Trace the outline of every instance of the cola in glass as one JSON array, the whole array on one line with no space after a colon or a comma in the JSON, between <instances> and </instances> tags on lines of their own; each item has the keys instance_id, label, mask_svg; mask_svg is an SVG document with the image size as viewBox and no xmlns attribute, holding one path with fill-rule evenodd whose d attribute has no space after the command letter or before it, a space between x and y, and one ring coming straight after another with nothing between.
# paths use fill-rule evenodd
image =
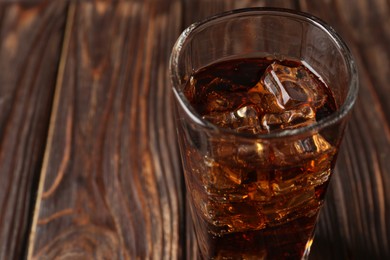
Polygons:
<instances>
[{"instance_id":1,"label":"cola in glass","mask_svg":"<svg viewBox=\"0 0 390 260\"><path fill-rule=\"evenodd\" d=\"M312 241L314 228L334 163L336 148L328 141L329 137L318 132L309 135L285 138L272 138L272 136L310 126L324 119L336 111L336 103L332 92L316 72L299 60L281 60L265 57L252 57L231 59L215 63L194 72L188 80L183 92L198 116L215 127L219 134L205 138L188 126L184 131L186 138L185 166L187 187L198 242L203 259L299 259ZM229 133L237 133L233 139ZM250 136L250 142L245 138Z\"/></svg>"}]
</instances>

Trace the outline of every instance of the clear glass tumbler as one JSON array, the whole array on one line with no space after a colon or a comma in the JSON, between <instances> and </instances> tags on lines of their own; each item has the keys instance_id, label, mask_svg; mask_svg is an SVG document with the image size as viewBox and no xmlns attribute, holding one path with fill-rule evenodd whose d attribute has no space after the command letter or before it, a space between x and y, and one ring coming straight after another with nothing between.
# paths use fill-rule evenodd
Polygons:
<instances>
[{"instance_id":1,"label":"clear glass tumbler","mask_svg":"<svg viewBox=\"0 0 390 260\"><path fill-rule=\"evenodd\" d=\"M205 259L300 259L308 257L317 219L333 169L349 113L356 99L358 90L358 79L354 61L346 45L333 29L320 20L310 15L289 10L268 8L252 8L230 11L191 25L181 35L174 46L170 62L170 71L175 99L175 115L188 199L200 254ZM308 126L263 134L240 133L216 126L203 118L191 105L182 91L194 72L216 62L238 57L266 57L278 60L298 60L318 74L333 93L337 109L329 116Z\"/></svg>"}]
</instances>

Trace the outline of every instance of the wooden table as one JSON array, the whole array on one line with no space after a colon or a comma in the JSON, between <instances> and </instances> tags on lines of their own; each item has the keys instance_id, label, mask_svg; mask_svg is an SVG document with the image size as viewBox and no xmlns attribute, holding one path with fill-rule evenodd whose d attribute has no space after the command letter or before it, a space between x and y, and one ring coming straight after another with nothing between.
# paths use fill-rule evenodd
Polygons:
<instances>
[{"instance_id":1,"label":"wooden table","mask_svg":"<svg viewBox=\"0 0 390 260\"><path fill-rule=\"evenodd\" d=\"M321 215L311 259L390 259L390 2L386 0L360 0L352 1L332 0L302 1L264 0L159 0L97 1L34 0L16 1L0 1L0 259L194 259L196 254L195 245L185 209L183 181L171 111L172 98L167 66L171 49L180 32L192 22L224 10L253 6L278 6L309 12L325 20L338 31L350 47L356 59L360 75L360 94L344 140L326 203Z\"/></svg>"}]
</instances>

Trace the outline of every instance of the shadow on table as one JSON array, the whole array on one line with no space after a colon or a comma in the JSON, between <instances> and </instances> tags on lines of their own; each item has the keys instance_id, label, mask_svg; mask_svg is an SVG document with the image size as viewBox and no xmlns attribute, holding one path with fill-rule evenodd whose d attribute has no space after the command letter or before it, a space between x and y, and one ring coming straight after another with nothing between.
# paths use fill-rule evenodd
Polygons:
<instances>
[{"instance_id":1,"label":"shadow on table","mask_svg":"<svg viewBox=\"0 0 390 260\"><path fill-rule=\"evenodd\" d=\"M331 241L321 236L317 235L314 241L309 259L310 260L346 260L350 259L357 260L365 260L369 259L371 260L384 259L380 257L373 252L369 252L365 250L361 250L364 248L351 248L344 244L336 243L339 241Z\"/></svg>"}]
</instances>

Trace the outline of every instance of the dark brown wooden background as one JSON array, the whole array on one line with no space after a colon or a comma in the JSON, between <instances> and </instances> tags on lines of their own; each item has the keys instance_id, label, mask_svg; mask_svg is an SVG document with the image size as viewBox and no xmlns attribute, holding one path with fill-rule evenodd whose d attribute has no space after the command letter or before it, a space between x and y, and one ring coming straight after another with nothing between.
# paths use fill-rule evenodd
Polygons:
<instances>
[{"instance_id":1,"label":"dark brown wooden background","mask_svg":"<svg viewBox=\"0 0 390 260\"><path fill-rule=\"evenodd\" d=\"M311 259L390 259L390 2L386 0L359 0L353 1L331 0L272 0L154 0L92 1L40 0L4 1L0 2L0 259L194 259L196 254L191 226L186 224L185 203L181 171L171 110L171 95L167 67L170 51L180 32L192 22L225 10L254 6L278 6L309 12L323 19L338 31L350 47L356 59L360 75L360 94L346 134L325 207L322 212Z\"/></svg>"}]
</instances>

